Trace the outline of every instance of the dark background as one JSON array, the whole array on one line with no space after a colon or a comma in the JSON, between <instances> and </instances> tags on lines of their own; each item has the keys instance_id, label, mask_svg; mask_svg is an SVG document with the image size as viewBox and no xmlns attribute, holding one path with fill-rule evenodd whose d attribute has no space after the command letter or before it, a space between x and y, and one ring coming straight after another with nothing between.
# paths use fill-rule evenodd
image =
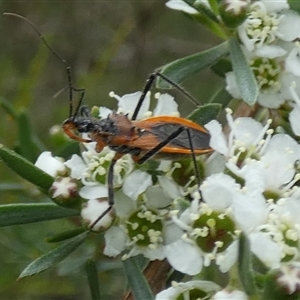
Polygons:
<instances>
[{"instance_id":1,"label":"dark background","mask_svg":"<svg viewBox=\"0 0 300 300\"><path fill-rule=\"evenodd\" d=\"M0 97L11 103L16 111L26 110L30 118L33 130L47 150L55 151L55 146L49 137L49 129L54 125L59 124L68 117L68 96L66 90L54 98L55 94L67 85L66 68L56 57L51 54L31 27L25 22L19 19L2 15L3 11L21 14L31 20L59 55L66 59L72 68L74 85L86 88L85 104L103 106L114 108L117 103L107 96L111 90L120 95L141 90L149 74L155 69L174 60L209 48L221 42L201 26L185 16L181 12L173 11L165 7L165 1L131 1L127 0L107 1L59 1L0 1ZM83 266L86 258L102 251L101 236L98 244L93 241L82 246L57 268L16 282L17 277L26 265L53 247L44 241L44 237L72 228L72 222L64 220L4 228L0 228L0 299L90 299L89 292ZM45 200L34 187L20 179L1 162L0 167L0 187L13 183L16 188L13 192L4 188L0 191L0 204L23 202L36 202ZM119 260L110 260L104 257L99 265L101 293L104 299L117 299L126 287L122 273L122 266ZM223 82L209 71L205 71L183 84L185 88L201 101L213 96L217 87ZM15 148L18 137L16 122L2 109L0 113L0 142L10 148ZM174 92L183 116L187 115L194 107L179 92Z\"/></svg>"}]
</instances>

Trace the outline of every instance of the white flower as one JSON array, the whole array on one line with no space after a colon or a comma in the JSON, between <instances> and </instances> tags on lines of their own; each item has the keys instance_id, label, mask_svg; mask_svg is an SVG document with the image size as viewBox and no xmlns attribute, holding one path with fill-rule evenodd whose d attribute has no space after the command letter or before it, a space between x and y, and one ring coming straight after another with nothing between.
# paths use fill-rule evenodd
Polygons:
<instances>
[{"instance_id":1,"label":"white flower","mask_svg":"<svg viewBox=\"0 0 300 300\"><path fill-rule=\"evenodd\" d=\"M278 274L276 274L276 280L280 287L285 290L288 295L290 295L294 293L299 293L300 279L300 264L297 262L296 262L284 265L278 270Z\"/></svg>"},{"instance_id":2,"label":"white flower","mask_svg":"<svg viewBox=\"0 0 300 300\"><path fill-rule=\"evenodd\" d=\"M157 100L157 104L153 112L149 111L151 92L148 92L143 102L136 119L138 120L142 119L147 118L153 115L157 116L158 115L173 115L177 116L179 115L177 103L174 101L174 97L168 94L164 94L156 93L155 97ZM118 106L117 113L126 114L131 118L141 96L143 92L136 92L131 94L127 94L121 97L117 95L112 91L109 96L118 100ZM98 115L102 118L106 118L111 112L111 111L102 107L99 110L100 114Z\"/></svg>"},{"instance_id":3,"label":"white flower","mask_svg":"<svg viewBox=\"0 0 300 300\"><path fill-rule=\"evenodd\" d=\"M274 52L271 49L275 46L274 50L278 52L277 56L281 56L282 54L280 47L278 45L274 45L278 40L291 41L299 37L300 27L300 16L295 11L287 10L289 7L287 1L273 2L275 1L256 1L250 5L250 11L247 18L242 25L239 26L238 31L241 40L248 51L254 53L258 56L263 56L262 53ZM270 49L265 51L264 48ZM264 56L267 57L271 56Z\"/></svg>"},{"instance_id":4,"label":"white flower","mask_svg":"<svg viewBox=\"0 0 300 300\"><path fill-rule=\"evenodd\" d=\"M232 116L232 112L229 108L225 111L227 112L226 116L228 124L230 128L230 133L227 139L225 135L222 131L222 128L218 121L214 120L205 125L205 128L209 131L211 135L210 146L215 150L224 155L225 157L230 158L238 159L239 155L249 149L249 157L254 153L258 153L262 146L262 140L265 135L269 135L274 131L268 131L269 126L271 122L270 120L264 127L262 124L251 118L242 117L235 120L233 120Z\"/></svg>"},{"instance_id":5,"label":"white flower","mask_svg":"<svg viewBox=\"0 0 300 300\"><path fill-rule=\"evenodd\" d=\"M247 5L248 5L247 0L224 0L225 10L226 12L230 12L234 15L238 15L246 9Z\"/></svg>"},{"instance_id":6,"label":"white flower","mask_svg":"<svg viewBox=\"0 0 300 300\"><path fill-rule=\"evenodd\" d=\"M237 233L232 216L230 206L232 205L235 195L239 191L239 186L230 176L223 174L214 174L207 178L200 188L204 202L199 205L197 199L193 200L190 207L183 212L179 218L175 214L172 218L173 222L179 226L185 233L178 239L168 244L165 248L165 254L172 267L181 272L190 275L194 275L199 274L204 266L209 266L212 260L214 260L222 272L226 272L235 264L237 257Z\"/></svg>"},{"instance_id":7,"label":"white flower","mask_svg":"<svg viewBox=\"0 0 300 300\"><path fill-rule=\"evenodd\" d=\"M78 190L76 182L74 182L74 180L69 177L58 177L53 183L50 189L50 190L53 194L52 195L53 198L61 197L66 199L70 197L78 195L77 194Z\"/></svg>"},{"instance_id":8,"label":"white flower","mask_svg":"<svg viewBox=\"0 0 300 300\"><path fill-rule=\"evenodd\" d=\"M137 169L125 179L131 181L137 185L138 194L134 191L131 193L126 181L123 190L115 193L115 208L116 212L119 217L118 224L110 228L105 234L106 245L104 253L109 256L114 256L119 254L126 249L130 250L124 258L142 254L149 259L153 260L157 259L161 260L165 258L164 247L164 240L171 240L174 236L174 230L176 233L176 228L170 226L166 223L168 212L166 208L171 204L173 199L167 192L168 186L162 185L160 181L154 186L148 184L145 178L146 185L139 180L144 181L144 176L149 177L150 175ZM118 240L113 240L116 236L123 237ZM136 190L133 185L132 189Z\"/></svg>"},{"instance_id":9,"label":"white flower","mask_svg":"<svg viewBox=\"0 0 300 300\"><path fill-rule=\"evenodd\" d=\"M54 177L58 175L61 175L66 172L66 169L64 165L63 159L58 157L53 157L51 153L52 152L46 151L42 153L41 153L36 162L35 161L35 166L39 168L51 176Z\"/></svg>"},{"instance_id":10,"label":"white flower","mask_svg":"<svg viewBox=\"0 0 300 300\"><path fill-rule=\"evenodd\" d=\"M169 0L166 4L166 6L172 9L173 9L177 10L182 11L189 14L198 14L199 12L191 6L186 3L185 1L181 0Z\"/></svg>"},{"instance_id":11,"label":"white flower","mask_svg":"<svg viewBox=\"0 0 300 300\"><path fill-rule=\"evenodd\" d=\"M293 100L294 100L294 107L290 113L289 116L289 121L292 129L294 133L298 136L300 136L300 124L299 120L300 116L300 100L298 95L299 93L300 84L295 84L297 83L293 82L290 88L290 92ZM298 90L297 88L298 86Z\"/></svg>"},{"instance_id":12,"label":"white flower","mask_svg":"<svg viewBox=\"0 0 300 300\"><path fill-rule=\"evenodd\" d=\"M81 157L75 154L71 159L65 162L65 164L71 171L71 177L80 180L84 185L79 192L80 196L86 199L107 197L107 182L106 184L108 168L115 154L115 152L106 147L99 153L95 151L95 143L88 144L84 144L87 150L82 152ZM130 155L125 155L117 161L114 167L114 172L113 176L114 182L114 186L122 186L125 177L133 171L133 162Z\"/></svg>"},{"instance_id":13,"label":"white flower","mask_svg":"<svg viewBox=\"0 0 300 300\"><path fill-rule=\"evenodd\" d=\"M253 71L260 89L257 101L262 106L270 108L278 108L288 100L292 99L290 92L290 87L292 82L295 81L300 83L300 79L295 72L287 72L286 68L287 64L285 64L282 58L273 58L275 59L261 57L257 57L250 60L249 64ZM233 72L228 72L226 75L226 82L227 84L226 89L233 97L237 99L241 98L241 94L235 76ZM290 61L288 65L296 65L296 57L290 57ZM289 68L290 71L293 68Z\"/></svg>"},{"instance_id":14,"label":"white flower","mask_svg":"<svg viewBox=\"0 0 300 300\"><path fill-rule=\"evenodd\" d=\"M112 210L108 211L109 207L109 205L107 201L102 199L89 199L91 200L87 201L84 207L81 211L81 216L83 220L84 223L87 223L89 227L93 230L98 230L101 228L107 228L111 225L114 218L111 211ZM98 221L99 222L95 223L97 219ZM100 216L102 216L101 218L100 220Z\"/></svg>"},{"instance_id":15,"label":"white flower","mask_svg":"<svg viewBox=\"0 0 300 300\"><path fill-rule=\"evenodd\" d=\"M150 174L147 173L139 170L135 170L135 171L128 175L124 182L123 189L125 195L134 200L136 200L140 194L144 192L148 187L152 185L152 180Z\"/></svg>"},{"instance_id":16,"label":"white flower","mask_svg":"<svg viewBox=\"0 0 300 300\"><path fill-rule=\"evenodd\" d=\"M271 234L266 234L261 232L259 233L252 233L250 236L250 248L253 253L268 267L271 268L278 268L280 265L281 257L281 253L279 245L274 241L272 239L270 235Z\"/></svg>"},{"instance_id":17,"label":"white flower","mask_svg":"<svg viewBox=\"0 0 300 300\"><path fill-rule=\"evenodd\" d=\"M208 205L215 209L228 209L236 227L246 233L250 240L251 251L269 268L277 268L285 261L290 261L299 257L300 222L298 217L300 212L300 190L297 184L300 178L295 165L300 159L300 147L297 141L285 134L272 135L274 131L269 129L270 121L264 126L250 118L244 118L232 119L231 112L227 109L227 118L230 131L227 138L222 132L220 126L215 120L206 126L212 135L211 142L212 147L226 156L225 170L234 178L228 178L223 174L215 174L208 177L201 187L203 198ZM236 182L240 183L239 187Z\"/></svg>"}]
</instances>

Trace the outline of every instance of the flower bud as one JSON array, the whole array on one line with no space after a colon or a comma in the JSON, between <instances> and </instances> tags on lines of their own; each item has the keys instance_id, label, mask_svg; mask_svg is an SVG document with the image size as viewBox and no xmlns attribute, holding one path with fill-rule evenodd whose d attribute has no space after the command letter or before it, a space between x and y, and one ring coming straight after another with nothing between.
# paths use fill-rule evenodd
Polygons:
<instances>
[{"instance_id":1,"label":"flower bud","mask_svg":"<svg viewBox=\"0 0 300 300\"><path fill-rule=\"evenodd\" d=\"M233 29L234 29L243 23L246 18L247 14L247 1L245 0L222 0L219 5L219 9L221 17L224 23L228 28Z\"/></svg>"}]
</instances>

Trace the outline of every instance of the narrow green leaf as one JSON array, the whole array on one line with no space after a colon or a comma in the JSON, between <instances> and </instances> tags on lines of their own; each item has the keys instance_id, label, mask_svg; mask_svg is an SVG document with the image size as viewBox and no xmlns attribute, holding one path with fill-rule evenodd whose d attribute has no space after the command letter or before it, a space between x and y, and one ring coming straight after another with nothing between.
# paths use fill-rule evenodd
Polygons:
<instances>
[{"instance_id":1,"label":"narrow green leaf","mask_svg":"<svg viewBox=\"0 0 300 300\"><path fill-rule=\"evenodd\" d=\"M25 110L22 110L19 115L17 121L18 119L18 137L20 152L24 158L28 159L29 161L33 162L36 160L37 156L37 150L33 142L32 133L30 122L30 121L27 114Z\"/></svg>"},{"instance_id":2,"label":"narrow green leaf","mask_svg":"<svg viewBox=\"0 0 300 300\"><path fill-rule=\"evenodd\" d=\"M249 295L254 295L255 293L255 285L253 275L253 271L251 257L250 244L248 238L242 233L239 240L238 264L238 267L239 277L242 284L246 293Z\"/></svg>"},{"instance_id":3,"label":"narrow green leaf","mask_svg":"<svg viewBox=\"0 0 300 300\"><path fill-rule=\"evenodd\" d=\"M222 107L221 104L214 103L210 103L202 106L193 111L187 118L188 119L202 126L203 126L212 120L216 119L221 110Z\"/></svg>"},{"instance_id":4,"label":"narrow green leaf","mask_svg":"<svg viewBox=\"0 0 300 300\"><path fill-rule=\"evenodd\" d=\"M91 293L92 299L93 300L100 300L100 292L99 287L98 274L96 266L94 261L90 259L86 262L86 271L89 285Z\"/></svg>"},{"instance_id":5,"label":"narrow green leaf","mask_svg":"<svg viewBox=\"0 0 300 300\"><path fill-rule=\"evenodd\" d=\"M16 183L0 183L0 191L20 191L25 190L25 188L22 184Z\"/></svg>"},{"instance_id":6,"label":"narrow green leaf","mask_svg":"<svg viewBox=\"0 0 300 300\"><path fill-rule=\"evenodd\" d=\"M0 144L0 156L5 164L19 175L30 182L44 190L48 191L52 184L54 179L49 175L33 165L33 164L15 152Z\"/></svg>"},{"instance_id":7,"label":"narrow green leaf","mask_svg":"<svg viewBox=\"0 0 300 300\"><path fill-rule=\"evenodd\" d=\"M78 248L81 243L86 239L89 233L87 231L77 236L67 242L64 243L55 249L43 255L28 265L23 271L20 275L18 279L34 275L43 271L57 264L61 261L77 248Z\"/></svg>"},{"instance_id":8,"label":"narrow green leaf","mask_svg":"<svg viewBox=\"0 0 300 300\"><path fill-rule=\"evenodd\" d=\"M11 102L8 101L2 97L0 97L0 105L4 110L7 114L8 114L14 119L18 118L17 117L17 113L13 106L12 107Z\"/></svg>"},{"instance_id":9,"label":"narrow green leaf","mask_svg":"<svg viewBox=\"0 0 300 300\"><path fill-rule=\"evenodd\" d=\"M230 52L231 60L233 69L242 99L249 105L254 105L257 100L259 92L259 88L254 75L241 49L238 39L234 37L229 40Z\"/></svg>"},{"instance_id":10,"label":"narrow green leaf","mask_svg":"<svg viewBox=\"0 0 300 300\"><path fill-rule=\"evenodd\" d=\"M288 0L288 1L290 5L290 9L297 11L299 14L300 12L300 4L299 0Z\"/></svg>"},{"instance_id":11,"label":"narrow green leaf","mask_svg":"<svg viewBox=\"0 0 300 300\"><path fill-rule=\"evenodd\" d=\"M202 70L213 65L218 61L229 53L228 43L224 42L215 47L208 50L185 57L174 61L162 67L161 72L163 74L171 80L177 83L180 83L190 76L200 72ZM170 84L166 83L162 78L158 78L156 83L158 88L170 88Z\"/></svg>"},{"instance_id":12,"label":"narrow green leaf","mask_svg":"<svg viewBox=\"0 0 300 300\"><path fill-rule=\"evenodd\" d=\"M200 13L196 14L186 14L189 18L193 19L202 24L212 32L216 35L223 39L227 39L227 35L222 26L218 17L218 7L212 3L212 9L208 8L205 4L201 3L201 1L188 0L184 0L187 4L191 5L194 8Z\"/></svg>"},{"instance_id":13,"label":"narrow green leaf","mask_svg":"<svg viewBox=\"0 0 300 300\"><path fill-rule=\"evenodd\" d=\"M82 227L78 227L80 228L77 228L70 230L59 233L51 237L46 238L46 242L50 243L54 243L63 241L74 237L80 234L86 230Z\"/></svg>"},{"instance_id":14,"label":"narrow green leaf","mask_svg":"<svg viewBox=\"0 0 300 300\"><path fill-rule=\"evenodd\" d=\"M38 204L12 204L0 205L0 227L15 225L20 224L30 223L43 221L57 219L79 215L79 211L65 208L59 206L51 203L42 203Z\"/></svg>"},{"instance_id":15,"label":"narrow green leaf","mask_svg":"<svg viewBox=\"0 0 300 300\"><path fill-rule=\"evenodd\" d=\"M219 13L218 1L214 0L208 0L209 4L209 5L215 14L218 15Z\"/></svg>"},{"instance_id":16,"label":"narrow green leaf","mask_svg":"<svg viewBox=\"0 0 300 300\"><path fill-rule=\"evenodd\" d=\"M232 65L230 61L226 58L222 58L224 59L220 59L217 63L212 66L211 65L211 70L216 74L221 77L225 78L226 73L232 71Z\"/></svg>"},{"instance_id":17,"label":"narrow green leaf","mask_svg":"<svg viewBox=\"0 0 300 300\"><path fill-rule=\"evenodd\" d=\"M210 101L208 102L217 104L215 103L221 104L223 108L227 106L232 99L232 96L227 92L225 87L224 87L220 89L213 95L213 96L210 100Z\"/></svg>"},{"instance_id":18,"label":"narrow green leaf","mask_svg":"<svg viewBox=\"0 0 300 300\"><path fill-rule=\"evenodd\" d=\"M129 285L132 291L132 293L135 299L151 300L155 298L154 297L145 277L144 276L135 257L131 257L123 261L123 264L125 272L126 273Z\"/></svg>"}]
</instances>

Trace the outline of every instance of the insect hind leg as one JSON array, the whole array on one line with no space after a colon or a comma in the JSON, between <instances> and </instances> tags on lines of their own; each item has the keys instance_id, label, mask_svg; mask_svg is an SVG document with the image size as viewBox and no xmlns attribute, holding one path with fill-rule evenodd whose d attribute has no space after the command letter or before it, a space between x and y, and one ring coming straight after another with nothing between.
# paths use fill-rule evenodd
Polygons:
<instances>
[{"instance_id":1,"label":"insect hind leg","mask_svg":"<svg viewBox=\"0 0 300 300\"><path fill-rule=\"evenodd\" d=\"M162 141L149 151L142 156L142 157L137 160L137 163L142 164L156 154L160 152L160 150L168 144L177 137L184 131L186 131L188 136L190 151L191 149L191 154L195 172L195 175L197 182L198 187L200 187L200 174L196 159L191 133L189 129L183 126L181 126L176 130L171 133L166 139Z\"/></svg>"}]
</instances>

